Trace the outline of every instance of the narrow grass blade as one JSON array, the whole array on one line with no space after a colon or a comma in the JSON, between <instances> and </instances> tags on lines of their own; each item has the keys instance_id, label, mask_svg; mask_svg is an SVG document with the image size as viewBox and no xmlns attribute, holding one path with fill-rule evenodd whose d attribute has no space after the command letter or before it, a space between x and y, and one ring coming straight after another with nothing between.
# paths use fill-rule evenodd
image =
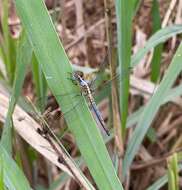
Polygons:
<instances>
[{"instance_id":1,"label":"narrow grass blade","mask_svg":"<svg viewBox=\"0 0 182 190\"><path fill-rule=\"evenodd\" d=\"M130 1L116 0L115 3L116 10L117 26L118 48L119 68L119 72L120 74L125 73L122 71L126 71L130 66L131 50L131 36L132 17L133 3ZM122 128L122 135L124 136L125 131L126 127L126 123L128 111L128 106L129 86L129 74L121 81L120 86L120 90L119 94L120 102L121 122Z\"/></svg>"},{"instance_id":2,"label":"narrow grass blade","mask_svg":"<svg viewBox=\"0 0 182 190\"><path fill-rule=\"evenodd\" d=\"M38 64L37 60L35 56L33 56L32 63L33 66L32 67L33 76L35 88L37 98L41 100L40 102L39 100L39 105L35 105L37 106L38 106L38 107L42 114L43 110L44 112L46 102L46 98L42 98L47 96L45 96L47 90L47 86L45 78L39 64Z\"/></svg>"},{"instance_id":3,"label":"narrow grass blade","mask_svg":"<svg viewBox=\"0 0 182 190\"><path fill-rule=\"evenodd\" d=\"M31 42L37 59L43 71L49 87L54 95L59 94L72 92L74 91L79 92L78 87L73 84L68 78L70 77L70 72L72 72L72 68L66 55L62 45L59 40L55 30L52 22L49 16L44 3L42 0L36 1L38 0L15 0L17 11L19 15ZM99 189L109 190L112 189L123 189L121 184L117 176L101 136L94 120L86 103L84 98L81 96L82 103L70 111L69 116L65 118L69 128L74 135L77 143L83 156L94 179ZM69 102L71 109L75 104L75 102L71 95L67 95L69 96L63 100L59 97L56 98L64 114L67 111L66 108Z\"/></svg>"},{"instance_id":4,"label":"narrow grass blade","mask_svg":"<svg viewBox=\"0 0 182 190\"><path fill-rule=\"evenodd\" d=\"M0 189L3 190L4 190L4 183L3 178L4 180L3 169L3 160L1 156L0 157Z\"/></svg>"},{"instance_id":5,"label":"narrow grass blade","mask_svg":"<svg viewBox=\"0 0 182 190\"><path fill-rule=\"evenodd\" d=\"M168 189L171 190L169 189L179 190L179 183L178 168L178 162L177 153L175 153L175 154L168 158Z\"/></svg>"},{"instance_id":6,"label":"narrow grass blade","mask_svg":"<svg viewBox=\"0 0 182 190\"><path fill-rule=\"evenodd\" d=\"M134 9L133 13L134 11L133 16L135 16L140 7L142 0L133 0L133 11Z\"/></svg>"},{"instance_id":7,"label":"narrow grass blade","mask_svg":"<svg viewBox=\"0 0 182 190\"><path fill-rule=\"evenodd\" d=\"M159 190L167 183L168 179L168 178L167 174L159 178L156 182L146 189L147 190ZM180 172L182 169L182 165L180 164L178 166Z\"/></svg>"},{"instance_id":8,"label":"narrow grass blade","mask_svg":"<svg viewBox=\"0 0 182 190\"><path fill-rule=\"evenodd\" d=\"M167 179L168 181L167 175L162 176L160 179L159 179L153 184L149 187L148 186L147 190L158 190L162 188L160 187L162 187L167 183Z\"/></svg>"},{"instance_id":9,"label":"narrow grass blade","mask_svg":"<svg viewBox=\"0 0 182 190\"><path fill-rule=\"evenodd\" d=\"M146 134L151 123L160 106L163 102L163 97L165 97L175 80L179 73L181 72L182 68L181 60L182 58L182 43L181 43L175 55L174 56L172 61L166 73L157 90L147 105L135 129L130 141L129 142L124 159L123 167L123 171L124 175L125 176L140 146L145 135Z\"/></svg>"},{"instance_id":10,"label":"narrow grass blade","mask_svg":"<svg viewBox=\"0 0 182 190\"><path fill-rule=\"evenodd\" d=\"M131 61L131 66L133 67L138 64L147 53L153 48L157 45L163 42L164 42L173 36L177 34L178 34L182 33L182 25L173 25L162 29L153 35L147 42L145 46L141 49L134 55L132 56Z\"/></svg>"},{"instance_id":11,"label":"narrow grass blade","mask_svg":"<svg viewBox=\"0 0 182 190\"><path fill-rule=\"evenodd\" d=\"M170 101L176 100L175 99L175 98L180 96L181 94L182 96L182 85L180 85L168 91L167 95L164 98L162 104L164 104ZM144 105L143 107L139 107L141 108L139 109L130 115L127 120L127 128L133 127L139 120L139 119L141 116L144 109Z\"/></svg>"},{"instance_id":12,"label":"narrow grass blade","mask_svg":"<svg viewBox=\"0 0 182 190\"><path fill-rule=\"evenodd\" d=\"M153 57L151 63L151 81L156 83L159 77L160 73L160 68L162 53L163 48L163 44L159 44L159 45L155 47L153 54ZM158 32L156 31L160 30L161 26L161 22L159 9L159 5L157 0L153 0L152 13L153 33Z\"/></svg>"},{"instance_id":13,"label":"narrow grass blade","mask_svg":"<svg viewBox=\"0 0 182 190\"><path fill-rule=\"evenodd\" d=\"M9 105L8 112L4 126L2 135L1 139L1 143L6 150L10 153L12 152L12 122L11 117L13 113L15 105L17 101L19 96L20 96L21 90L26 72L26 68L27 66L30 62L32 54L32 52L30 44L24 33L20 41L18 50L17 55L17 64L15 80L14 82L12 94Z\"/></svg>"},{"instance_id":14,"label":"narrow grass blade","mask_svg":"<svg viewBox=\"0 0 182 190\"><path fill-rule=\"evenodd\" d=\"M0 164L0 169L2 166L3 170L3 181L6 186L7 186L9 190L29 190L31 189L29 185L27 180L22 172L18 167L15 162L8 154L1 144L0 145L0 157L2 161Z\"/></svg>"},{"instance_id":15,"label":"narrow grass blade","mask_svg":"<svg viewBox=\"0 0 182 190\"><path fill-rule=\"evenodd\" d=\"M14 76L16 65L16 40L12 38L9 29L8 19L9 13L9 0L4 0L2 1L3 11L3 15L1 21L2 25L3 41L2 46L3 56L3 60L6 67L6 70L8 78L9 81L8 81L11 85L13 84Z\"/></svg>"}]
</instances>

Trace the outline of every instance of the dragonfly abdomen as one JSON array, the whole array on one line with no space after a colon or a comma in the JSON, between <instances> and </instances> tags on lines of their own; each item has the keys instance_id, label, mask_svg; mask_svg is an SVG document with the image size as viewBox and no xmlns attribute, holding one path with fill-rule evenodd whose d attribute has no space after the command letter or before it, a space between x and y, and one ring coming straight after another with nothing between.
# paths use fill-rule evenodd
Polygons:
<instances>
[{"instance_id":1,"label":"dragonfly abdomen","mask_svg":"<svg viewBox=\"0 0 182 190\"><path fill-rule=\"evenodd\" d=\"M100 112L97 107L95 102L94 101L90 101L92 108L94 111L102 127L108 136L110 136L109 130L105 127L105 123L102 117Z\"/></svg>"}]
</instances>

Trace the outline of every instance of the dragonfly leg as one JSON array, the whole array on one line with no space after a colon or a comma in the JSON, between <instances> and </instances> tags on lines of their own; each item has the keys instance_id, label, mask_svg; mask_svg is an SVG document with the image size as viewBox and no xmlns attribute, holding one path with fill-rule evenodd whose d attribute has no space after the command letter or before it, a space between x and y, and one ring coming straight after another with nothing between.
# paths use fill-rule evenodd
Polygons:
<instances>
[{"instance_id":1,"label":"dragonfly leg","mask_svg":"<svg viewBox=\"0 0 182 190\"><path fill-rule=\"evenodd\" d=\"M41 136L43 134L43 130L41 128L37 128L36 130Z\"/></svg>"},{"instance_id":2,"label":"dragonfly leg","mask_svg":"<svg viewBox=\"0 0 182 190\"><path fill-rule=\"evenodd\" d=\"M58 158L58 162L62 164L66 163L65 162L62 156L59 156Z\"/></svg>"},{"instance_id":3,"label":"dragonfly leg","mask_svg":"<svg viewBox=\"0 0 182 190\"><path fill-rule=\"evenodd\" d=\"M37 132L42 136L45 137L47 135L48 131L46 127L42 127L44 128L37 128Z\"/></svg>"},{"instance_id":4,"label":"dragonfly leg","mask_svg":"<svg viewBox=\"0 0 182 190\"><path fill-rule=\"evenodd\" d=\"M83 94L81 90L80 93L76 94L73 98L80 96L84 95Z\"/></svg>"},{"instance_id":5,"label":"dragonfly leg","mask_svg":"<svg viewBox=\"0 0 182 190\"><path fill-rule=\"evenodd\" d=\"M67 73L71 76L67 77L67 79L72 81L73 84L77 85L77 81L74 79L73 74L74 73L69 72Z\"/></svg>"},{"instance_id":6,"label":"dragonfly leg","mask_svg":"<svg viewBox=\"0 0 182 190\"><path fill-rule=\"evenodd\" d=\"M71 80L74 85L78 85L77 84L76 80L70 77L66 78L70 80Z\"/></svg>"}]
</instances>

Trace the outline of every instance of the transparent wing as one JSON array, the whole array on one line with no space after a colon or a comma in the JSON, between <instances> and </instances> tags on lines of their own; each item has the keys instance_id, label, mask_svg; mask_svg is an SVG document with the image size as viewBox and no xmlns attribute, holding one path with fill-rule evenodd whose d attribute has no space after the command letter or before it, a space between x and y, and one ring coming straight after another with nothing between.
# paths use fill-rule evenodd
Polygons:
<instances>
[{"instance_id":1,"label":"transparent wing","mask_svg":"<svg viewBox=\"0 0 182 190\"><path fill-rule=\"evenodd\" d=\"M41 97L35 100L33 104L37 109L38 110L39 110L39 106L42 101L42 99L46 100L46 102L45 111L42 113L40 113L40 110L38 115L37 112L34 112L35 109L31 109L33 110L29 113L37 120L41 119L40 118L40 116L44 118L48 123L52 124L54 123L55 125L58 121L59 120L64 117L68 117L69 116L69 112L71 111L78 106L82 99L80 98L81 94L71 92L73 93L62 94L56 95L56 97L52 95L50 96ZM69 104L64 107L66 107L66 111L64 113L62 112L61 111L58 104L56 100L56 98L61 98L64 102L64 98L69 95L72 99L73 98L75 102L74 106ZM39 117L39 119L36 118Z\"/></svg>"},{"instance_id":2,"label":"transparent wing","mask_svg":"<svg viewBox=\"0 0 182 190\"><path fill-rule=\"evenodd\" d=\"M49 95L37 98L34 100L34 104L39 108L40 105L43 101L46 102L45 105L45 109L49 108L51 111L57 108L58 107L59 107L57 102L56 99L62 99L63 102L64 100L67 96L68 96L74 99L75 99L76 102L77 97L81 95L81 91L80 93L76 92L69 92L71 93L66 93L54 95L51 94ZM69 105L68 106L69 108Z\"/></svg>"},{"instance_id":3,"label":"transparent wing","mask_svg":"<svg viewBox=\"0 0 182 190\"><path fill-rule=\"evenodd\" d=\"M110 87L113 80L117 80L116 81L119 87L119 83L122 82L125 77L129 75L132 71L132 67L130 68L129 68L124 71L123 72L122 74L118 74L111 79L108 78L111 76L107 75L107 76L102 74L102 72L98 78L97 76L98 81L95 81L95 83L92 82L93 85L94 83L94 87L92 86L90 87L93 93L96 93L102 89Z\"/></svg>"}]
</instances>

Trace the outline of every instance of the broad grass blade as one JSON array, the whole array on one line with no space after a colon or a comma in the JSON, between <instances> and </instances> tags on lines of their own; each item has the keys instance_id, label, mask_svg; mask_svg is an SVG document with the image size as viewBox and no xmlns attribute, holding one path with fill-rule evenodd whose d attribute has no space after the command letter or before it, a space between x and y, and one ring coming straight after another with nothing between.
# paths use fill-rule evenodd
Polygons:
<instances>
[{"instance_id":1,"label":"broad grass blade","mask_svg":"<svg viewBox=\"0 0 182 190\"><path fill-rule=\"evenodd\" d=\"M15 161L10 157L8 152L4 149L1 143L0 144L0 156L1 164L0 169L2 166L3 174L3 181L6 187L10 190L31 190L31 189L27 180L24 175L20 169L17 165ZM21 180L21 184L20 182Z\"/></svg>"},{"instance_id":2,"label":"broad grass blade","mask_svg":"<svg viewBox=\"0 0 182 190\"><path fill-rule=\"evenodd\" d=\"M53 24L49 16L44 3L42 0L36 1L38 0L15 0L17 11L21 19L22 23L33 46L34 52L39 63L43 71L49 87L54 94L68 93L79 89L68 79L68 73L73 72L67 56L64 50L62 45L59 40L54 28ZM94 120L86 103L84 98L82 98L82 104L79 104L75 110L70 112L70 117L65 119L69 128L74 135L78 146L98 187L100 189L108 190L113 189L123 189L121 184L117 176L108 153L104 144L103 140L101 136ZM57 100L63 112L66 111L66 105L70 102L72 106L76 103L69 96L63 102L58 96ZM73 118L77 118L76 120Z\"/></svg>"}]
</instances>

